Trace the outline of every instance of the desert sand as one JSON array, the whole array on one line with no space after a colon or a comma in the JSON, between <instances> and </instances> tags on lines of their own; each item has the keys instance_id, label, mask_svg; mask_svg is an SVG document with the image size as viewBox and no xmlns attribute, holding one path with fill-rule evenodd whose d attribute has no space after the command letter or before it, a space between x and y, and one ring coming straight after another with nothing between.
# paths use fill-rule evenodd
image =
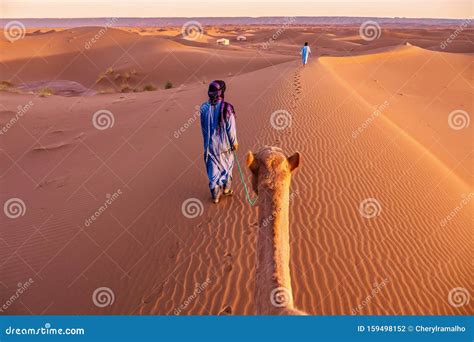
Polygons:
<instances>
[{"instance_id":1,"label":"desert sand","mask_svg":"<svg viewBox=\"0 0 474 342\"><path fill-rule=\"evenodd\" d=\"M236 168L234 172L235 195L215 205L210 202L204 165L198 106L206 100L208 81L223 78L227 83L226 99L236 108L239 145L238 156L249 187L251 174L245 167L245 154L267 145L280 147L289 155L298 150L303 158L293 178L289 194L290 266L294 306L309 314L326 315L473 314L473 301L461 306L451 305L450 291L462 287L472 294L473 124L455 130L449 125L448 115L458 109L473 116L473 31L466 30L444 50L439 45L455 28L384 30L380 38L367 43L354 27L291 27L262 49L277 27L247 27L209 28L198 41L183 40L178 29L110 29L94 43L89 43L100 27L30 31L16 42L0 41L0 123L5 129L0 136L1 203L17 197L25 203L19 218L0 217L0 304L5 303L30 277L34 282L0 314L54 314L255 315L254 294L258 209L248 203ZM314 53L307 67L300 67L299 46L308 40ZM93 115L103 109L110 120L102 130L93 125ZM99 305L93 300L96 289L108 288L106 305ZM231 46L215 46L216 37L230 37ZM249 32L246 42L235 42L235 36ZM166 81L172 84L171 89L164 89Z\"/></svg>"}]
</instances>

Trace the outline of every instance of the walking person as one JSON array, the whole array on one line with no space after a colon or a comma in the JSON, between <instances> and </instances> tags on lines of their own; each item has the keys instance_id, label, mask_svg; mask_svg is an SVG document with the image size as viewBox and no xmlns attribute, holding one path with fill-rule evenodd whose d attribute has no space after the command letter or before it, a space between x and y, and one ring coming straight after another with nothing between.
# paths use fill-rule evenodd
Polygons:
<instances>
[{"instance_id":1,"label":"walking person","mask_svg":"<svg viewBox=\"0 0 474 342\"><path fill-rule=\"evenodd\" d=\"M304 67L307 64L309 56L312 53L307 41L304 45L301 49L300 54L302 57L302 61Z\"/></svg>"},{"instance_id":2,"label":"walking person","mask_svg":"<svg viewBox=\"0 0 474 342\"><path fill-rule=\"evenodd\" d=\"M216 80L210 83L208 91L209 100L202 104L200 108L201 127L204 143L204 157L212 200L214 203L218 203L222 195L228 196L233 194L232 186L232 171L234 164L234 156L233 151L237 151L238 145L236 131L235 114L233 106L223 100L226 88L225 82L221 80Z\"/></svg>"}]
</instances>

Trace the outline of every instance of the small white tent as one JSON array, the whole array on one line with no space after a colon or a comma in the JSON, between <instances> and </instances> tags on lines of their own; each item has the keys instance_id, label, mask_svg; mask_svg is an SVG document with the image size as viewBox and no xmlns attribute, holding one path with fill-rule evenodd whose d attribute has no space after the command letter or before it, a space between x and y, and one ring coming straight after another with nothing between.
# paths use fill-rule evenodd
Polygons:
<instances>
[{"instance_id":1,"label":"small white tent","mask_svg":"<svg viewBox=\"0 0 474 342\"><path fill-rule=\"evenodd\" d=\"M223 38L221 38L216 41L218 45L228 45L230 44L229 39Z\"/></svg>"},{"instance_id":2,"label":"small white tent","mask_svg":"<svg viewBox=\"0 0 474 342\"><path fill-rule=\"evenodd\" d=\"M247 39L248 38L244 35L240 35L236 37L236 40L239 41L246 41Z\"/></svg>"}]
</instances>

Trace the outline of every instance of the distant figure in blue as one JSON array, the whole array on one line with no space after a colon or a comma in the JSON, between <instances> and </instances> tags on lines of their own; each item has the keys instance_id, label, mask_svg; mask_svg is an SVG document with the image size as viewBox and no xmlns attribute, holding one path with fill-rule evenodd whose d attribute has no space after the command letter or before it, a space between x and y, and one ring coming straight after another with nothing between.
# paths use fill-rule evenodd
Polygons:
<instances>
[{"instance_id":1,"label":"distant figure in blue","mask_svg":"<svg viewBox=\"0 0 474 342\"><path fill-rule=\"evenodd\" d=\"M235 113L232 105L224 101L224 97L226 86L225 82L221 80L216 80L210 83L208 91L209 100L201 105L200 110L201 127L204 141L204 159L207 171L209 182L209 186L213 202L218 203L222 194L225 195L232 195L233 191L231 188L232 176L232 171L234 164L234 156L233 151L236 151L238 147L236 132Z\"/></svg>"},{"instance_id":2,"label":"distant figure in blue","mask_svg":"<svg viewBox=\"0 0 474 342\"><path fill-rule=\"evenodd\" d=\"M304 67L307 64L310 53L311 55L311 50L309 46L308 47L308 42L305 42L305 43L300 52L301 57L302 55L302 61Z\"/></svg>"}]
</instances>

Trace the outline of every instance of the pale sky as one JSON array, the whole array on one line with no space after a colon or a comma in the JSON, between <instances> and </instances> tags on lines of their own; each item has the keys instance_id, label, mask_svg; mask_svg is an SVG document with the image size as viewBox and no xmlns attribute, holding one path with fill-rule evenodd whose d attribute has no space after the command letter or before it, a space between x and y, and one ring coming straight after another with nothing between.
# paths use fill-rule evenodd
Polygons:
<instances>
[{"instance_id":1,"label":"pale sky","mask_svg":"<svg viewBox=\"0 0 474 342\"><path fill-rule=\"evenodd\" d=\"M473 17L473 0L343 0L275 0L243 0L235 1L217 0L195 1L189 0L0 0L0 18L56 18L99 17L220 17L245 16L249 17L268 16L362 16L385 17L438 18L459 18L464 19Z\"/></svg>"}]
</instances>

